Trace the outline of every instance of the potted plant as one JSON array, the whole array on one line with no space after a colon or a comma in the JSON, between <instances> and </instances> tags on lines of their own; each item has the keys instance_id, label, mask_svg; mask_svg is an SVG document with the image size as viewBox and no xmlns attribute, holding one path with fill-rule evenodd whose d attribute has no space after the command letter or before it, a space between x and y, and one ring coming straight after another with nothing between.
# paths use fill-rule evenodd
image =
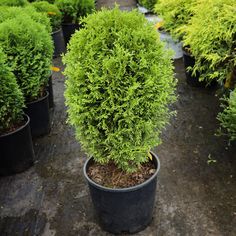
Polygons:
<instances>
[{"instance_id":1,"label":"potted plant","mask_svg":"<svg viewBox=\"0 0 236 236\"><path fill-rule=\"evenodd\" d=\"M0 76L1 80L0 87L0 175L7 175L17 173L23 171L32 165L34 160L34 154L30 130L29 123L29 116L24 115L23 111L24 105L24 98L22 93L17 84L16 79L14 75L10 70L6 62L6 57L0 47Z\"/></svg>"},{"instance_id":2,"label":"potted plant","mask_svg":"<svg viewBox=\"0 0 236 236\"><path fill-rule=\"evenodd\" d=\"M55 3L58 7L59 9L62 13L63 18L62 23L62 27L65 43L67 45L69 41L72 34L74 34L75 30L78 30L80 27L80 18L85 16L90 13L95 9L95 1L93 0L56 0Z\"/></svg>"},{"instance_id":3,"label":"potted plant","mask_svg":"<svg viewBox=\"0 0 236 236\"><path fill-rule=\"evenodd\" d=\"M219 120L221 127L219 130L219 134L227 136L229 139L229 143L230 143L236 140L236 89L234 89L230 94L229 98L225 96L223 99L223 101L222 105L223 111L218 114L217 119Z\"/></svg>"},{"instance_id":4,"label":"potted plant","mask_svg":"<svg viewBox=\"0 0 236 236\"><path fill-rule=\"evenodd\" d=\"M61 21L62 17L61 13L56 5L48 3L47 1L41 1L39 2L33 2L32 5L37 11L46 14L49 18L51 23L52 31L52 36L54 44L54 57L57 57L61 55L65 50L65 45L62 31L61 26Z\"/></svg>"},{"instance_id":5,"label":"potted plant","mask_svg":"<svg viewBox=\"0 0 236 236\"><path fill-rule=\"evenodd\" d=\"M91 158L86 163L84 167L84 174L88 182L95 209L99 217L100 223L105 230L115 233L120 233L124 231L133 233L143 229L151 222L156 189L156 179L160 166L158 158L154 153L150 153L150 149L161 143L160 134L172 113L167 106L176 99L174 92L176 83L173 77L173 69L170 52L165 50L153 26L147 22L144 16L136 11L128 12L122 12L117 7L112 10L104 9L87 17L83 20L84 28L74 34L68 47L68 51L63 60L66 65L65 74L67 76L65 97L68 108L69 122L76 128L76 135L83 148Z\"/></svg>"},{"instance_id":6,"label":"potted plant","mask_svg":"<svg viewBox=\"0 0 236 236\"><path fill-rule=\"evenodd\" d=\"M25 98L26 104L26 114L30 115L31 122L30 124L33 137L39 136L48 133L50 130L49 114L48 93L46 89L50 72L53 47L50 34L46 31L45 27L31 19L30 16L22 15L21 14L12 19L8 19L0 23L0 46L2 47L8 58L7 62L17 79L17 82Z\"/></svg>"},{"instance_id":7,"label":"potted plant","mask_svg":"<svg viewBox=\"0 0 236 236\"><path fill-rule=\"evenodd\" d=\"M1 11L0 19L0 23L8 19L13 19L18 15L25 15L25 17L29 17L33 19L35 21L43 25L50 35L52 31L52 29L48 16L42 13L36 11L35 8L30 5L25 6L27 7L16 7L0 6L0 13ZM52 73L49 72L50 74L49 78L48 83L47 89L49 93L49 98L48 96L49 102L49 107L52 108L54 107L53 89L52 80Z\"/></svg>"},{"instance_id":8,"label":"potted plant","mask_svg":"<svg viewBox=\"0 0 236 236\"><path fill-rule=\"evenodd\" d=\"M25 6L27 7L14 7L4 6L0 6L0 13L1 11L0 18L0 23L1 23L8 19L14 19L16 16L21 15L25 15L25 17L29 17L35 21L43 25L48 33L51 34L52 30L50 22L47 16L44 14L38 12L30 5Z\"/></svg>"},{"instance_id":9,"label":"potted plant","mask_svg":"<svg viewBox=\"0 0 236 236\"><path fill-rule=\"evenodd\" d=\"M193 9L194 5L198 4L198 1L188 0L159 0L155 6L155 12L160 15L163 19L161 30L165 29L164 33L165 35L165 31L170 33L174 40L182 42L185 34L185 31L189 21L194 14ZM191 53L191 49L189 45L185 45L183 48L183 60L185 68L185 72L187 81L187 83L195 87L205 87L206 83L199 81L199 74L198 70L193 73L192 69L195 64L195 59Z\"/></svg>"},{"instance_id":10,"label":"potted plant","mask_svg":"<svg viewBox=\"0 0 236 236\"><path fill-rule=\"evenodd\" d=\"M222 85L227 78L233 78L236 63L235 52L236 45L235 42L236 22L233 16L235 9L235 3L229 0L218 0L214 1L206 0L194 6L194 15L190 20L185 30L185 34L183 38L184 45L190 46L192 55L195 57L196 62L193 68L193 72L198 71L200 75L199 80L209 84L217 81Z\"/></svg>"},{"instance_id":11,"label":"potted plant","mask_svg":"<svg viewBox=\"0 0 236 236\"><path fill-rule=\"evenodd\" d=\"M177 40L182 41L183 36L184 32L179 30L184 26L187 25L188 21L189 21L193 14L192 10L192 6L195 1L193 0L159 0L156 4L154 9L157 14L163 18L162 27L166 31L170 33L173 38Z\"/></svg>"},{"instance_id":12,"label":"potted plant","mask_svg":"<svg viewBox=\"0 0 236 236\"><path fill-rule=\"evenodd\" d=\"M26 0L0 0L0 6L18 6L23 7L27 5L28 3L28 1Z\"/></svg>"},{"instance_id":13,"label":"potted plant","mask_svg":"<svg viewBox=\"0 0 236 236\"><path fill-rule=\"evenodd\" d=\"M35 8L29 5L25 6L27 7L16 7L0 6L0 13L1 11L0 19L0 23L8 19L13 19L18 15L25 15L25 17L29 17L33 19L35 21L43 25L50 35L52 31L52 30L50 22L48 16L42 13L36 11ZM49 102L49 107L52 108L54 107L53 89L52 80L52 73L49 72L50 74L49 78L48 83L47 89L49 93L49 98L48 96Z\"/></svg>"}]
</instances>

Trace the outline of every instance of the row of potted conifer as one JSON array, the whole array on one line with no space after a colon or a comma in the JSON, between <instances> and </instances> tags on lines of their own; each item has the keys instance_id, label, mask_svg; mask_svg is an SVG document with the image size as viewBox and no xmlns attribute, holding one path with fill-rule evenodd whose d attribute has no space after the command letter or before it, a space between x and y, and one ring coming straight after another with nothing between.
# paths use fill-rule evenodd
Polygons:
<instances>
[{"instance_id":1,"label":"row of potted conifer","mask_svg":"<svg viewBox=\"0 0 236 236\"><path fill-rule=\"evenodd\" d=\"M4 65L13 75L19 88L23 95L24 105L19 113L19 108L16 109L18 113L27 115L21 116L15 114L13 109L7 107L7 94L0 94L5 99L1 99L1 108L3 112L0 125L1 129L0 136L1 155L0 162L2 175L20 172L26 169L29 165L28 159L32 165L34 158L34 154L31 137L38 137L50 133L50 114L49 109L54 106L53 99L52 76L51 70L53 50L53 45L57 46L53 41L56 30L60 32L62 16L63 16L63 23L70 22L78 25L78 18L88 13L94 8L94 1L89 0L83 1L69 1L57 0L55 4L50 3L46 1L37 1L30 3L25 0L12 0L10 1L0 0L0 45L2 61L2 70L4 70ZM1 86L5 88L6 85L2 82ZM14 97L14 89L10 95ZM9 142L9 146L5 144Z\"/></svg>"},{"instance_id":2,"label":"row of potted conifer","mask_svg":"<svg viewBox=\"0 0 236 236\"><path fill-rule=\"evenodd\" d=\"M30 6L22 7L6 6L1 2L0 10L1 14L0 21L0 38L1 62L1 75L6 77L5 83L1 83L1 111L0 140L0 154L1 175L11 174L23 171L34 163L34 154L31 135L37 137L49 133L50 129L49 98L49 91L53 90L48 88L50 82L51 68L53 49L53 44L51 36L51 27L48 17L36 11ZM8 88L8 84L6 81L8 77L11 79L12 89ZM15 107L12 98L15 98ZM52 101L52 93L50 93L50 98Z\"/></svg>"},{"instance_id":3,"label":"row of potted conifer","mask_svg":"<svg viewBox=\"0 0 236 236\"><path fill-rule=\"evenodd\" d=\"M227 0L159 0L155 6L155 12L163 17L162 28L167 31L177 40L183 42L184 55L183 59L185 64L187 81L191 85L199 87L207 87L218 84L218 87L223 95L222 102L222 110L217 117L220 122L221 126L219 130L221 134L228 136L230 141L236 140L235 134L236 132L236 103L235 99L236 71L236 58L235 54L236 44L236 24L235 11L236 5L235 1Z\"/></svg>"}]
</instances>

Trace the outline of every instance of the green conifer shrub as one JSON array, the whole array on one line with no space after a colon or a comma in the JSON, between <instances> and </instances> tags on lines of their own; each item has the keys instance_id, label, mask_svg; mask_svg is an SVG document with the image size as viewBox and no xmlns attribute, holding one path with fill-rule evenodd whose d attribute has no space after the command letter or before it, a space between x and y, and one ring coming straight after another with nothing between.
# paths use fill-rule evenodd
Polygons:
<instances>
[{"instance_id":1,"label":"green conifer shrub","mask_svg":"<svg viewBox=\"0 0 236 236\"><path fill-rule=\"evenodd\" d=\"M236 49L236 9L236 2L229 0L202 0L193 7L194 15L190 20L189 23L185 29L184 40L184 45L190 46L192 55L195 57L196 61L195 66L193 71L199 71L200 75L200 80L204 80L210 82L213 80L218 80L221 84L230 75L235 67L236 63L235 51Z\"/></svg>"},{"instance_id":2,"label":"green conifer shrub","mask_svg":"<svg viewBox=\"0 0 236 236\"><path fill-rule=\"evenodd\" d=\"M40 2L44 0L42 0L28 0L28 2ZM52 4L56 1L54 0L45 0L48 2Z\"/></svg>"},{"instance_id":3,"label":"green conifer shrub","mask_svg":"<svg viewBox=\"0 0 236 236\"><path fill-rule=\"evenodd\" d=\"M0 0L0 6L18 6L22 7L27 5L28 3L28 1L26 0Z\"/></svg>"},{"instance_id":4,"label":"green conifer shrub","mask_svg":"<svg viewBox=\"0 0 236 236\"><path fill-rule=\"evenodd\" d=\"M223 111L218 114L217 118L220 122L221 127L220 130L220 134L224 135L224 134L228 136L230 141L235 141L236 139L236 89L233 90L235 91L232 91L229 98L224 98L222 103Z\"/></svg>"},{"instance_id":5,"label":"green conifer shrub","mask_svg":"<svg viewBox=\"0 0 236 236\"><path fill-rule=\"evenodd\" d=\"M21 16L25 15L25 17L29 17L33 19L35 21L45 26L46 30L51 34L52 30L49 18L44 14L37 12L34 7L30 6L22 7L16 7L0 6L0 10L1 14L0 15L0 23L8 19L13 19L17 16L21 15Z\"/></svg>"},{"instance_id":6,"label":"green conifer shrub","mask_svg":"<svg viewBox=\"0 0 236 236\"><path fill-rule=\"evenodd\" d=\"M62 13L63 17L63 22L66 23L79 23L80 18L85 16L88 14L92 13L92 12L95 8L95 1L93 0L55 0L55 4L57 5L59 9Z\"/></svg>"},{"instance_id":7,"label":"green conifer shrub","mask_svg":"<svg viewBox=\"0 0 236 236\"><path fill-rule=\"evenodd\" d=\"M5 133L10 131L23 120L23 116L24 98L22 93L17 84L16 79L14 75L10 70L6 62L6 56L0 48L0 135L5 134Z\"/></svg>"},{"instance_id":8,"label":"green conifer shrub","mask_svg":"<svg viewBox=\"0 0 236 236\"><path fill-rule=\"evenodd\" d=\"M17 81L25 97L26 101L32 101L42 96L45 87L48 81L49 76L53 50L53 45L52 40L50 34L46 30L44 26L36 22L29 17L26 17L26 15L17 15L14 19L10 19L6 20L0 24L0 46L8 58L7 63L16 77Z\"/></svg>"},{"instance_id":9,"label":"green conifer shrub","mask_svg":"<svg viewBox=\"0 0 236 236\"><path fill-rule=\"evenodd\" d=\"M154 11L158 14L163 18L163 28L171 34L173 38L180 40L182 40L183 34L185 32L179 30L188 23L193 14L192 9L193 4L197 2L194 0L158 0L157 5L156 3Z\"/></svg>"},{"instance_id":10,"label":"green conifer shrub","mask_svg":"<svg viewBox=\"0 0 236 236\"><path fill-rule=\"evenodd\" d=\"M147 152L153 147L161 143L160 134L172 113L167 106L176 99L174 92L176 83L173 77L173 69L170 52L165 51L157 33L151 24L147 22L144 16L136 11L128 12L121 12L117 7L112 10L104 10L90 15L83 21L85 28L75 33L70 42L67 53L63 60L66 65L65 74L67 76L65 97L68 108L69 121L76 129L76 136L89 156L93 156L95 161L104 164L111 161L124 170L130 172L135 170L141 163L148 161Z\"/></svg>"},{"instance_id":11,"label":"green conifer shrub","mask_svg":"<svg viewBox=\"0 0 236 236\"><path fill-rule=\"evenodd\" d=\"M43 13L47 16L49 17L53 32L59 29L60 29L61 25L62 15L57 6L53 4L51 4L46 1L38 1L40 2L36 2L32 3L32 6L39 12Z\"/></svg>"}]
</instances>

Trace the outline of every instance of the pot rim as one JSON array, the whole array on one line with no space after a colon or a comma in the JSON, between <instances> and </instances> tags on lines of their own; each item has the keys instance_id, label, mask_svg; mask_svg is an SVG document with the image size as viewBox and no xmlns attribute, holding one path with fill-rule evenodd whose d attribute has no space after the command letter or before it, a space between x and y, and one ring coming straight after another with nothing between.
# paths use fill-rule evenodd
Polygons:
<instances>
[{"instance_id":1,"label":"pot rim","mask_svg":"<svg viewBox=\"0 0 236 236\"><path fill-rule=\"evenodd\" d=\"M14 134L15 133L19 132L24 129L28 124L29 126L30 121L30 117L26 114L23 114L24 120L25 121L24 125L21 126L15 130L7 133L5 134L0 135L0 138L6 137Z\"/></svg>"},{"instance_id":2,"label":"pot rim","mask_svg":"<svg viewBox=\"0 0 236 236\"><path fill-rule=\"evenodd\" d=\"M45 95L43 97L39 98L38 99L31 102L27 102L26 105L27 108L27 105L30 105L41 101L45 99L49 96L49 92L47 91L45 91Z\"/></svg>"},{"instance_id":3,"label":"pot rim","mask_svg":"<svg viewBox=\"0 0 236 236\"><path fill-rule=\"evenodd\" d=\"M61 26L59 29L51 32L51 35L53 35L60 32L62 30Z\"/></svg>"},{"instance_id":4,"label":"pot rim","mask_svg":"<svg viewBox=\"0 0 236 236\"><path fill-rule=\"evenodd\" d=\"M157 164L157 168L154 174L148 179L144 182L140 184L131 187L121 188L113 188L105 187L95 182L87 175L87 171L86 170L89 163L92 159L92 157L87 160L84 165L83 170L84 175L87 181L92 185L97 188L107 192L128 192L137 190L148 184L154 179L155 179L160 169L160 162L158 157L154 152L150 151L150 152L155 159Z\"/></svg>"}]
</instances>

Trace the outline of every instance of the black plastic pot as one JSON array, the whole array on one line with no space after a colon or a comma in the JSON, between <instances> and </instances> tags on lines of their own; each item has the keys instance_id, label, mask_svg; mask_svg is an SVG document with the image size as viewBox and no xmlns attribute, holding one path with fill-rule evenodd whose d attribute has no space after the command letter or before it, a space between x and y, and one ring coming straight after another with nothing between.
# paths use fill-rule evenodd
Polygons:
<instances>
[{"instance_id":1,"label":"black plastic pot","mask_svg":"<svg viewBox=\"0 0 236 236\"><path fill-rule=\"evenodd\" d=\"M184 50L183 51L183 60L185 68L186 79L188 84L194 87L206 87L207 84L203 81L199 81L199 76L200 76L199 72L196 72L196 76L192 75L192 72L187 70L188 67L194 67L195 63L195 59L194 57L189 54L191 53L189 53Z\"/></svg>"},{"instance_id":2,"label":"black plastic pot","mask_svg":"<svg viewBox=\"0 0 236 236\"><path fill-rule=\"evenodd\" d=\"M26 104L26 107L25 112L30 118L30 123L31 131L33 138L48 134L50 131L50 122L49 107L49 103L48 98L49 94L50 93L46 92L46 95L36 101L31 102Z\"/></svg>"},{"instance_id":3,"label":"black plastic pot","mask_svg":"<svg viewBox=\"0 0 236 236\"><path fill-rule=\"evenodd\" d=\"M52 73L49 77L47 88L47 90L49 94L48 98L49 104L49 108L53 108L54 106L54 97L53 92L52 77Z\"/></svg>"},{"instance_id":4,"label":"black plastic pot","mask_svg":"<svg viewBox=\"0 0 236 236\"><path fill-rule=\"evenodd\" d=\"M30 118L25 114L24 120L25 124L16 130L12 132L0 136L0 175L9 175L25 171L27 169L33 165L34 161L34 153L31 134L30 129L29 122L30 124Z\"/></svg>"},{"instance_id":5,"label":"black plastic pot","mask_svg":"<svg viewBox=\"0 0 236 236\"><path fill-rule=\"evenodd\" d=\"M183 60L185 68L186 80L188 84L194 87L205 88L212 89L216 88L217 84L217 80L216 82L215 80L210 83L208 83L205 81L199 81L200 73L198 72L197 71L195 77L190 70L190 72L186 69L189 67L194 67L195 63L195 58L189 53L183 49Z\"/></svg>"},{"instance_id":6,"label":"black plastic pot","mask_svg":"<svg viewBox=\"0 0 236 236\"><path fill-rule=\"evenodd\" d=\"M135 233L144 229L150 223L152 219L155 200L156 189L157 175L160 169L160 165L158 157L153 153L152 154L154 163L156 167L156 171L152 177L143 183L139 185L132 187L120 189L113 189L104 187L96 183L88 177L87 172L89 167L93 161L92 157L85 163L83 171L89 185L90 192L96 213L98 217L100 225L103 229L107 231L115 234L126 233Z\"/></svg>"},{"instance_id":7,"label":"black plastic pot","mask_svg":"<svg viewBox=\"0 0 236 236\"><path fill-rule=\"evenodd\" d=\"M79 24L71 23L63 23L62 26L63 33L64 37L65 45L67 45L68 44L71 37L75 32L75 31L80 29L80 25Z\"/></svg>"},{"instance_id":8,"label":"black plastic pot","mask_svg":"<svg viewBox=\"0 0 236 236\"><path fill-rule=\"evenodd\" d=\"M65 45L62 29L60 29L54 32L52 32L52 36L54 44L54 53L53 57L56 58L54 57L59 57L64 51L65 53Z\"/></svg>"}]
</instances>

